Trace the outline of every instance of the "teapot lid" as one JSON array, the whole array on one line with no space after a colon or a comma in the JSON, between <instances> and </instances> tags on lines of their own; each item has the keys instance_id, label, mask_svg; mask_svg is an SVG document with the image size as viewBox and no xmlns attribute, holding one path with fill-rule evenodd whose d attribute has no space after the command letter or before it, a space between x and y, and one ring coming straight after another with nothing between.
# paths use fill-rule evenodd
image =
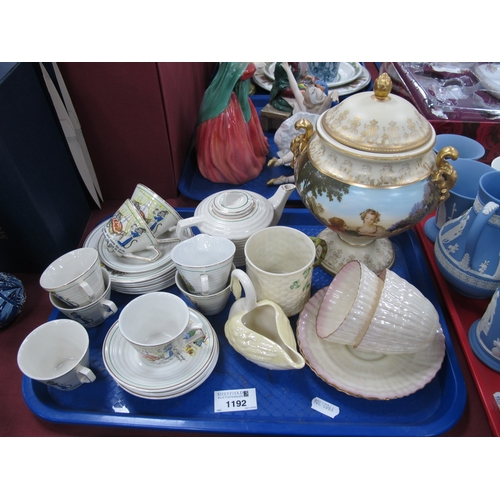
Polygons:
<instances>
[{"instance_id":1,"label":"teapot lid","mask_svg":"<svg viewBox=\"0 0 500 500\"><path fill-rule=\"evenodd\" d=\"M364 92L350 96L341 103L325 112L321 119L321 126L318 130L326 142L336 142L353 149L373 153L390 154L407 152L422 148L427 142L430 150L434 145L435 136L431 125L410 102L398 96L391 94L392 82L388 74L384 73L376 79L373 92Z\"/></svg>"},{"instance_id":2,"label":"teapot lid","mask_svg":"<svg viewBox=\"0 0 500 500\"><path fill-rule=\"evenodd\" d=\"M250 193L244 190L228 190L219 193L215 196L209 209L217 216L223 219L233 220L247 217L256 210L256 200Z\"/></svg>"}]
</instances>

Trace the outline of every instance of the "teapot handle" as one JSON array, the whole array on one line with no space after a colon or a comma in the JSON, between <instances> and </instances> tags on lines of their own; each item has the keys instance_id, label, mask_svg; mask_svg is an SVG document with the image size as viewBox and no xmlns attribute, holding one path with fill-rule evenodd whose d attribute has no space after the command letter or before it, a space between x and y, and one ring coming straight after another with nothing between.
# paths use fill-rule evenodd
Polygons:
<instances>
[{"instance_id":1,"label":"teapot handle","mask_svg":"<svg viewBox=\"0 0 500 500\"><path fill-rule=\"evenodd\" d=\"M194 216L186 219L182 219L177 222L176 229L176 235L178 239L183 240L187 239L189 237L189 233L185 230L188 228L196 225L206 220L202 214L198 216Z\"/></svg>"},{"instance_id":2,"label":"teapot handle","mask_svg":"<svg viewBox=\"0 0 500 500\"><path fill-rule=\"evenodd\" d=\"M488 202L474 220L466 241L464 255L468 254L470 258L469 265L472 269L472 263L476 248L481 234L485 226L489 220L496 212L499 206L496 202Z\"/></svg>"},{"instance_id":3,"label":"teapot handle","mask_svg":"<svg viewBox=\"0 0 500 500\"><path fill-rule=\"evenodd\" d=\"M431 178L438 188L440 192L440 198L438 204L444 202L449 196L449 191L455 186L457 179L457 174L452 165L446 161L446 157L454 160L458 159L459 155L458 151L453 146L448 146L441 149L436 156L436 163L437 169L433 174Z\"/></svg>"}]
</instances>

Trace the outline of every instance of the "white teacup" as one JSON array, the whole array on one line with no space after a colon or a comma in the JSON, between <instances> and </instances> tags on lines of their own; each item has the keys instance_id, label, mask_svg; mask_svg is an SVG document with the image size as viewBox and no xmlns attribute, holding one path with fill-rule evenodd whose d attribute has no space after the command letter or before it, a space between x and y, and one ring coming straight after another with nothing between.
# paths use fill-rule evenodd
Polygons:
<instances>
[{"instance_id":1,"label":"white teacup","mask_svg":"<svg viewBox=\"0 0 500 500\"><path fill-rule=\"evenodd\" d=\"M156 364L162 364L170 361L180 354L181 350L187 345L203 337L202 324L190 321L189 309L186 303L179 297L173 294L165 292L152 292L137 297L124 307L119 317L119 328L122 335L139 353L146 361Z\"/></svg>"},{"instance_id":2,"label":"white teacup","mask_svg":"<svg viewBox=\"0 0 500 500\"><path fill-rule=\"evenodd\" d=\"M204 234L200 234L181 242L171 250L171 257L184 281L189 292L193 294L207 295L216 293L222 290L227 286L236 248L235 244L230 239Z\"/></svg>"},{"instance_id":3,"label":"white teacup","mask_svg":"<svg viewBox=\"0 0 500 500\"><path fill-rule=\"evenodd\" d=\"M22 372L30 378L61 390L69 391L78 388L84 383L91 383L96 379L95 375L89 368L89 339L87 331L80 323L67 319L60 319L47 322L32 331L25 339L19 349L17 359L18 365Z\"/></svg>"},{"instance_id":4,"label":"white teacup","mask_svg":"<svg viewBox=\"0 0 500 500\"><path fill-rule=\"evenodd\" d=\"M58 299L65 303L70 307L80 307L88 304L95 300L103 294L105 290L105 286L98 253L94 248L81 248L68 252L50 264L41 275L40 280L40 286L47 291L56 295Z\"/></svg>"},{"instance_id":5,"label":"white teacup","mask_svg":"<svg viewBox=\"0 0 500 500\"><path fill-rule=\"evenodd\" d=\"M184 296L198 309L205 315L209 316L217 314L224 309L231 293L231 282L229 278L227 286L220 291L213 294L205 295L194 294L189 291L184 281L177 270L175 277L176 284ZM235 269L234 263L231 270Z\"/></svg>"},{"instance_id":6,"label":"white teacup","mask_svg":"<svg viewBox=\"0 0 500 500\"><path fill-rule=\"evenodd\" d=\"M103 228L103 233L109 251L114 251L119 257L131 258L149 262L157 260L160 257L161 253L158 247L158 241L151 232L148 225L137 210L131 200L126 200ZM138 255L143 250L153 250L153 256Z\"/></svg>"},{"instance_id":7,"label":"white teacup","mask_svg":"<svg viewBox=\"0 0 500 500\"><path fill-rule=\"evenodd\" d=\"M171 206L156 193L149 188L142 184L137 184L132 196L131 200L149 226L151 233L157 238L173 228L181 218L172 206Z\"/></svg>"},{"instance_id":8,"label":"white teacup","mask_svg":"<svg viewBox=\"0 0 500 500\"><path fill-rule=\"evenodd\" d=\"M313 269L323 261L327 251L327 243L319 237L310 237L297 229L284 226L273 226L258 231L249 237L245 245L246 271L255 288L258 300L267 299L279 305L288 317L292 316L300 312L309 299L312 280ZM317 246L321 246L321 254L317 257Z\"/></svg>"},{"instance_id":9,"label":"white teacup","mask_svg":"<svg viewBox=\"0 0 500 500\"><path fill-rule=\"evenodd\" d=\"M106 287L105 291L99 298L88 305L76 308L70 308L63 302L59 300L55 294L51 293L49 295L52 305L68 317L82 324L87 328L95 327L101 324L110 316L117 312L117 307L115 303L110 300L111 290L111 280L107 269L102 269L104 281Z\"/></svg>"}]
</instances>

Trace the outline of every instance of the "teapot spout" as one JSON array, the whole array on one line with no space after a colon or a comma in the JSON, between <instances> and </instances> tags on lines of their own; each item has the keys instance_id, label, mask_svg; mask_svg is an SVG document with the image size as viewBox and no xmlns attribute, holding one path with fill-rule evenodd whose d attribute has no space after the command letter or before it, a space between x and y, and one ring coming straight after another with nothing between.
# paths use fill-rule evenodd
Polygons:
<instances>
[{"instance_id":1,"label":"teapot spout","mask_svg":"<svg viewBox=\"0 0 500 500\"><path fill-rule=\"evenodd\" d=\"M287 201L289 197L295 188L294 184L281 184L275 193L268 201L273 205L274 215L270 225L273 226L277 224L280 219Z\"/></svg>"}]
</instances>

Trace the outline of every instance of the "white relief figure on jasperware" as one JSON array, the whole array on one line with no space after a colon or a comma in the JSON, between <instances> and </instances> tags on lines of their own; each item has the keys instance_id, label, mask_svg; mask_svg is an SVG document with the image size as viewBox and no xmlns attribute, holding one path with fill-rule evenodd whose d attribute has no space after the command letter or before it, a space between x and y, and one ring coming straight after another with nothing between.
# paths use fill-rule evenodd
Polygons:
<instances>
[{"instance_id":1,"label":"white relief figure on jasperware","mask_svg":"<svg viewBox=\"0 0 500 500\"><path fill-rule=\"evenodd\" d=\"M484 274L486 271L488 267L490 262L489 260L486 260L482 263L481 263L478 269L479 273Z\"/></svg>"},{"instance_id":2,"label":"white relief figure on jasperware","mask_svg":"<svg viewBox=\"0 0 500 500\"><path fill-rule=\"evenodd\" d=\"M452 220L454 217L455 212L457 211L456 207L456 203L453 203L451 209L450 215L448 219L448 220Z\"/></svg>"},{"instance_id":3,"label":"white relief figure on jasperware","mask_svg":"<svg viewBox=\"0 0 500 500\"><path fill-rule=\"evenodd\" d=\"M470 270L470 255L467 253L466 252L462 259L458 264L458 266L462 269L466 270Z\"/></svg>"},{"instance_id":4,"label":"white relief figure on jasperware","mask_svg":"<svg viewBox=\"0 0 500 500\"><path fill-rule=\"evenodd\" d=\"M500 359L500 339L497 338L497 339L493 341L494 346L491 351L494 356Z\"/></svg>"},{"instance_id":5,"label":"white relief figure on jasperware","mask_svg":"<svg viewBox=\"0 0 500 500\"><path fill-rule=\"evenodd\" d=\"M492 277L495 281L496 280L500 279L500 252L499 254L498 263L496 271L493 275Z\"/></svg>"},{"instance_id":6,"label":"white relief figure on jasperware","mask_svg":"<svg viewBox=\"0 0 500 500\"><path fill-rule=\"evenodd\" d=\"M461 236L466 225L470 217L469 212L460 220L459 224L448 230L442 233L441 240L443 244L452 241Z\"/></svg>"},{"instance_id":7,"label":"white relief figure on jasperware","mask_svg":"<svg viewBox=\"0 0 500 500\"><path fill-rule=\"evenodd\" d=\"M500 289L497 289L492 298L484 314L478 323L477 328L478 333L484 333L485 336L488 336L489 331L494 319L496 309L497 301L500 291Z\"/></svg>"}]
</instances>

